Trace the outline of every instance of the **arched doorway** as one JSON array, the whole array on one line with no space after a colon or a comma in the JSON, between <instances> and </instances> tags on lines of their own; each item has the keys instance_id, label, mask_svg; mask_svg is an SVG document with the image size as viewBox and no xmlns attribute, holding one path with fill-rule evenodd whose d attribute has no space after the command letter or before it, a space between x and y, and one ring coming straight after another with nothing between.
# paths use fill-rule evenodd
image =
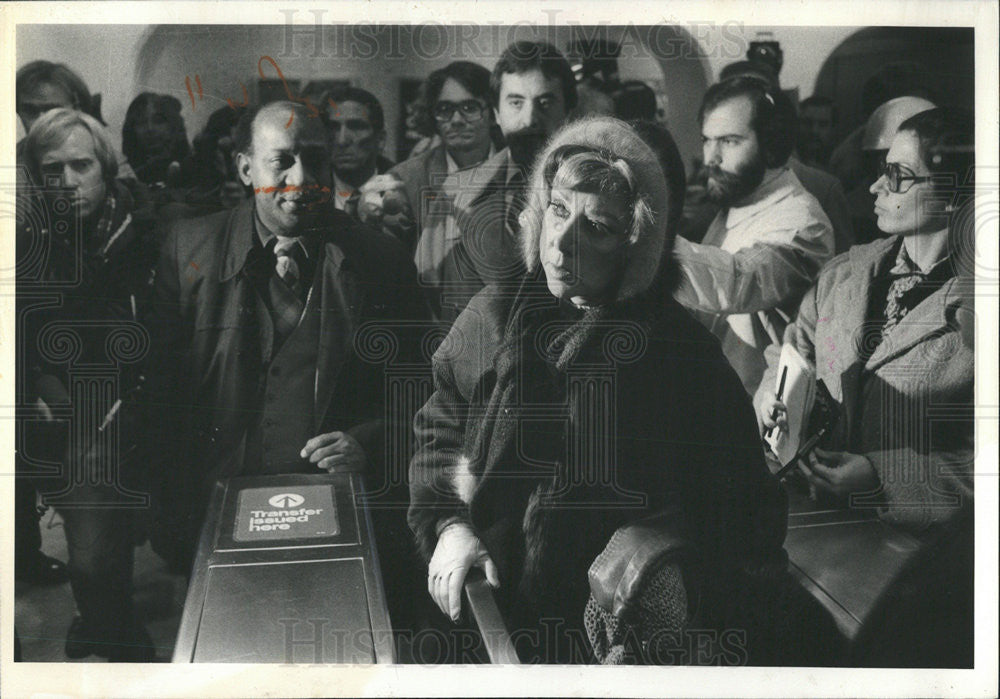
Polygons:
<instances>
[{"instance_id":1,"label":"arched doorway","mask_svg":"<svg viewBox=\"0 0 1000 699\"><path fill-rule=\"evenodd\" d=\"M973 28L872 27L857 31L841 43L824 62L816 81L815 94L831 98L838 106L840 113L838 129L841 138L867 118L864 101L865 85L883 66L892 63L912 63L919 72L919 81L933 101L973 107L975 86L974 55L975 51Z\"/></svg>"}]
</instances>

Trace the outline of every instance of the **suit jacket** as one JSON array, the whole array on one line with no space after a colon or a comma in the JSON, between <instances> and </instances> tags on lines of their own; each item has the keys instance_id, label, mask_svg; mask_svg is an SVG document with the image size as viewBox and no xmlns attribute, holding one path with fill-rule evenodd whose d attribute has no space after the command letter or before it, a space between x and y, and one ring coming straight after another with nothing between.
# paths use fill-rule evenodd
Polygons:
<instances>
[{"instance_id":1,"label":"suit jacket","mask_svg":"<svg viewBox=\"0 0 1000 699\"><path fill-rule=\"evenodd\" d=\"M205 502L216 477L238 473L242 466L241 446L254 411L259 408L259 385L267 371L265 343L257 318L259 302L254 283L244 269L254 245L253 203L250 199L234 209L196 219L175 221L165 234L156 277L151 325L154 350L149 369L149 413L152 429L160 434L151 458L161 465L161 506L186 519L181 528L197 531ZM359 357L359 329L367 322L388 323L390 332L402 327L393 321L422 319L413 266L401 245L390 236L364 226L330 206L329 225L315 233L321 237L312 293L319 294L320 334L313 409L315 435L339 429L350 434L362 445L374 470L381 470L386 426L384 422L385 387L384 364ZM408 354L413 344L397 337L400 354Z\"/></svg>"},{"instance_id":2,"label":"suit jacket","mask_svg":"<svg viewBox=\"0 0 1000 699\"><path fill-rule=\"evenodd\" d=\"M876 509L883 518L917 531L951 519L972 503L974 359L972 280L955 276L913 308L870 352L881 323L867 317L873 283L895 250L898 236L855 247L828 263L814 287L804 296L795 324L789 326L786 337L810 361L840 407L841 415L829 448L866 455L881 479L880 494L854 499L852 506ZM769 368L755 397L758 405L774 392L778 349L768 352Z\"/></svg>"},{"instance_id":3,"label":"suit jacket","mask_svg":"<svg viewBox=\"0 0 1000 699\"><path fill-rule=\"evenodd\" d=\"M424 213L430 208L426 202L429 190L438 187L448 173L444 145L438 145L416 156L410 158L396 165L388 172L401 180L403 184L403 191L413 215L412 219L407 219L405 228L392 231L413 251L423 227Z\"/></svg>"},{"instance_id":4,"label":"suit jacket","mask_svg":"<svg viewBox=\"0 0 1000 699\"><path fill-rule=\"evenodd\" d=\"M838 179L834 176L821 169L803 163L793 156L789 160L788 165L799 179L805 189L817 199L830 221L833 229L835 244L835 254L840 254L850 248L855 242L854 228L846 195Z\"/></svg>"},{"instance_id":5,"label":"suit jacket","mask_svg":"<svg viewBox=\"0 0 1000 699\"><path fill-rule=\"evenodd\" d=\"M516 291L525 270L520 250L519 225L507 226L508 208L518 189L528 186L526 182L516 185L508 181L514 166L506 148L469 172L469 181L460 188L454 198L453 211L459 233L459 240L449 251L442 264L442 317L450 322L454 321L472 298L487 285L494 284L512 293Z\"/></svg>"}]
</instances>

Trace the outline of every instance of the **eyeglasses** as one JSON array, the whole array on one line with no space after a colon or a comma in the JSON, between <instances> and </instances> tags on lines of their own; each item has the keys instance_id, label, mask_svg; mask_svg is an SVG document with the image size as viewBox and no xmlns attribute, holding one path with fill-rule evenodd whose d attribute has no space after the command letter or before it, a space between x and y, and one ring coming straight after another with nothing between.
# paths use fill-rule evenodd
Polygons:
<instances>
[{"instance_id":1,"label":"eyeglasses","mask_svg":"<svg viewBox=\"0 0 1000 699\"><path fill-rule=\"evenodd\" d=\"M441 101L436 103L433 108L433 114L436 120L443 123L451 120L455 112L458 111L464 120L470 122L480 120L483 116L486 107L480 102L474 99L470 99L458 103L446 101Z\"/></svg>"},{"instance_id":2,"label":"eyeglasses","mask_svg":"<svg viewBox=\"0 0 1000 699\"><path fill-rule=\"evenodd\" d=\"M917 176L902 168L898 163L890 162L883 162L880 167L880 175L886 178L888 190L892 193L906 193L912 186L912 184L904 189L900 188L903 182L909 181L915 184L932 180L933 176Z\"/></svg>"}]
</instances>

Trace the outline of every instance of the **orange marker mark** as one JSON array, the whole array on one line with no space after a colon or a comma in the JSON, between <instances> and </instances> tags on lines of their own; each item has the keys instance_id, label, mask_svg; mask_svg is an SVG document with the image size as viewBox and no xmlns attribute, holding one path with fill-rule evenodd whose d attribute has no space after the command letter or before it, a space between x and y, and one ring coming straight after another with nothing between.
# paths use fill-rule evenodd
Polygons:
<instances>
[{"instance_id":1,"label":"orange marker mark","mask_svg":"<svg viewBox=\"0 0 1000 699\"><path fill-rule=\"evenodd\" d=\"M229 107L235 111L239 107L244 107L249 104L247 88L241 81L240 85L242 89L243 97L243 101L240 105L235 104L231 98L227 98L227 103Z\"/></svg>"},{"instance_id":2,"label":"orange marker mark","mask_svg":"<svg viewBox=\"0 0 1000 699\"><path fill-rule=\"evenodd\" d=\"M190 77L186 75L185 82L187 91L192 104L192 109L193 111L196 107L193 91L192 92Z\"/></svg>"}]
</instances>

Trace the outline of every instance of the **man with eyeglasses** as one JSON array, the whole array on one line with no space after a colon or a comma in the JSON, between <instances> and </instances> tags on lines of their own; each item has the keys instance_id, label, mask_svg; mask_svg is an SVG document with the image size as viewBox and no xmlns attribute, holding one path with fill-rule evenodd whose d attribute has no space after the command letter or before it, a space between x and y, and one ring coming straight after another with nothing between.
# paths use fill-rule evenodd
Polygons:
<instances>
[{"instance_id":1,"label":"man with eyeglasses","mask_svg":"<svg viewBox=\"0 0 1000 699\"><path fill-rule=\"evenodd\" d=\"M815 197L808 192L788 165L796 134L795 111L787 97L779 90L751 77L735 77L712 86L703 99L700 116L708 196L722 207L699 245L678 237L674 249L680 275L673 294L719 337L724 352L751 396L755 393L766 368L764 350L772 344L780 346L783 333L802 297L835 250L832 224Z\"/></svg>"},{"instance_id":2,"label":"man with eyeglasses","mask_svg":"<svg viewBox=\"0 0 1000 699\"><path fill-rule=\"evenodd\" d=\"M432 73L424 83L422 99L427 109L427 117L434 122L441 143L391 169L386 175L376 176L362 187L361 216L366 222L378 223L398 237L413 251L419 275L429 303L436 316L440 315L440 268L451 247L457 242L456 225L447 205L449 191L456 189L468 176L470 170L496 154L491 136L494 124L489 95L490 72L482 66L466 61L457 61Z\"/></svg>"},{"instance_id":3,"label":"man with eyeglasses","mask_svg":"<svg viewBox=\"0 0 1000 699\"><path fill-rule=\"evenodd\" d=\"M577 104L576 81L570 64L556 48L544 42L517 41L506 48L494 68L490 80L491 100L495 116L507 147L471 172L469 185L460 188L454 202L459 239L442 264L442 318L454 321L471 298L488 284L515 285L524 271L519 248L519 216L524 207L528 174L536 156L549 137L561 127Z\"/></svg>"},{"instance_id":4,"label":"man with eyeglasses","mask_svg":"<svg viewBox=\"0 0 1000 699\"><path fill-rule=\"evenodd\" d=\"M501 55L489 78L489 104L507 146L474 168L449 172L435 190L418 189L418 200L422 225L416 247L417 265L436 317L451 323L472 297L489 283L515 282L523 271L518 245L518 217L523 208L528 171L538 151L552 133L560 128L577 102L575 77L569 63L555 47L543 42L516 41ZM453 104L469 101L456 92L454 101L443 99L443 89L433 103L441 111L434 116L441 129L445 151L454 157L455 145L468 138L466 127L453 129L450 138L440 121L451 113L451 120L443 122L457 127L461 114L455 114ZM399 204L390 195L374 207L379 217L399 208ZM426 234L428 217L439 217L443 224L431 235ZM479 123L485 150L487 112ZM478 102L485 95L481 89L468 90ZM469 115L474 114L471 103L464 107Z\"/></svg>"}]
</instances>

